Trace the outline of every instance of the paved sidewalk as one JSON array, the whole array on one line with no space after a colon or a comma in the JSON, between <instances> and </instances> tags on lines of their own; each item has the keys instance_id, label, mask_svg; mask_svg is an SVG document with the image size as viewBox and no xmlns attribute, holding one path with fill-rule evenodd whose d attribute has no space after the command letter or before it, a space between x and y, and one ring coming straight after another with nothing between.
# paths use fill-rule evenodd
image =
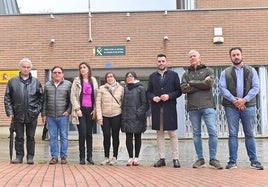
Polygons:
<instances>
[{"instance_id":1,"label":"paved sidewalk","mask_svg":"<svg viewBox=\"0 0 268 187\"><path fill-rule=\"evenodd\" d=\"M229 170L225 169L221 170L217 170L208 168L196 169L191 168L193 163L196 158L194 151L192 140L179 140L179 145L181 168L172 168L172 160L170 156L169 141L166 141L167 167L154 168L153 163L158 159L156 145L156 141L153 135L145 135L143 141L140 159L141 161L141 166L133 166L129 167L125 166L128 158L125 143L124 134L122 134L120 139L121 141L117 166L100 166L99 163L103 160L102 135L93 135L94 143L93 158L96 164L95 166L78 164L78 143L74 134L69 137L74 140L69 141L69 148L68 165L62 165L61 164L51 165L47 164L50 158L49 153L49 141L41 141L41 137L36 136L36 149L35 164L31 165L23 164L14 165L9 163L8 143L9 139L4 135L0 135L0 145L1 149L0 160L0 187L12 187L19 186L24 187L28 186L35 187L60 187L109 186L145 186L149 187L157 186L161 187L180 186L184 187L193 186L203 187L226 186L268 186L268 139L257 139L257 147L259 159L267 169L260 171L249 169L249 162L245 150L244 140L240 140L239 151L238 169ZM225 167L228 157L227 139L223 139L219 141L218 154L218 158ZM203 141L205 156L207 157L208 153L207 146L207 140Z\"/></svg>"},{"instance_id":2,"label":"paved sidewalk","mask_svg":"<svg viewBox=\"0 0 268 187\"><path fill-rule=\"evenodd\" d=\"M94 166L74 164L60 165L37 164L33 165L22 164L18 165L12 165L7 162L0 162L0 186L10 187L19 186L24 187L28 186L35 187L41 186L46 187L73 187L100 186L104 187L109 186L114 186L119 187L124 186L128 187L133 186L137 187L142 186L152 187L157 186L161 187L164 186L168 187L175 186L190 187L195 186L204 187L227 186L245 187L246 186L259 187L268 186L268 170L259 171L246 168L230 170L217 170L205 168L199 169L185 168L180 168L176 169L171 167L156 168L150 167L145 167L109 166Z\"/></svg>"}]
</instances>

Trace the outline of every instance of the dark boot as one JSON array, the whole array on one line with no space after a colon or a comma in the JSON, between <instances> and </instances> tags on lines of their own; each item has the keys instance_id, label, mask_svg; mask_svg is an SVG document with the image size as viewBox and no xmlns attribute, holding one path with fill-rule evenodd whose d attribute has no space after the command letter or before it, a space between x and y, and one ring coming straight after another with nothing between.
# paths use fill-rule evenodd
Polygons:
<instances>
[{"instance_id":1,"label":"dark boot","mask_svg":"<svg viewBox=\"0 0 268 187\"><path fill-rule=\"evenodd\" d=\"M93 162L92 157L89 157L87 160L90 165L94 165L94 160Z\"/></svg>"},{"instance_id":2,"label":"dark boot","mask_svg":"<svg viewBox=\"0 0 268 187\"><path fill-rule=\"evenodd\" d=\"M160 158L154 165L154 167L159 167L166 166L165 159L166 158Z\"/></svg>"},{"instance_id":3,"label":"dark boot","mask_svg":"<svg viewBox=\"0 0 268 187\"><path fill-rule=\"evenodd\" d=\"M19 164L23 163L23 160L19 158L14 159L16 160L12 160L12 164Z\"/></svg>"},{"instance_id":4,"label":"dark boot","mask_svg":"<svg viewBox=\"0 0 268 187\"><path fill-rule=\"evenodd\" d=\"M85 165L85 158L80 158L80 163L81 165Z\"/></svg>"}]
</instances>

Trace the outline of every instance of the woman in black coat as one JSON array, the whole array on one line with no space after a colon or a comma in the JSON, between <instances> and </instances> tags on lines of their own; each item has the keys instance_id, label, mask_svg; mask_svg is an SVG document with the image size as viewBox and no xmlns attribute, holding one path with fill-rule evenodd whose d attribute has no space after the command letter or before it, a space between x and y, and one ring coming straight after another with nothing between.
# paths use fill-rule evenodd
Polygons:
<instances>
[{"instance_id":1,"label":"woman in black coat","mask_svg":"<svg viewBox=\"0 0 268 187\"><path fill-rule=\"evenodd\" d=\"M137 80L137 76L135 72L128 72L125 77L126 83L126 87L124 92L124 96L122 108L122 125L121 130L126 133L126 145L129 156L129 159L126 166L133 166L131 165L138 166L139 164L139 159L138 159L140 151L141 145L141 133L146 131L146 112L148 109L148 104L145 90L142 84ZM135 155L133 158L133 135L135 139Z\"/></svg>"}]
</instances>

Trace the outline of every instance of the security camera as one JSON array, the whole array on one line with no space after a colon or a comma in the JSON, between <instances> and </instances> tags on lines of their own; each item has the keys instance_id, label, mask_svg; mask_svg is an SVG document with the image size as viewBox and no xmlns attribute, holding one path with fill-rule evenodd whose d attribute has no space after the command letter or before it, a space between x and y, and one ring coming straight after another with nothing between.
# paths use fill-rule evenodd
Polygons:
<instances>
[{"instance_id":1,"label":"security camera","mask_svg":"<svg viewBox=\"0 0 268 187\"><path fill-rule=\"evenodd\" d=\"M53 14L51 12L50 14L50 18L53 19L55 18Z\"/></svg>"},{"instance_id":2,"label":"security camera","mask_svg":"<svg viewBox=\"0 0 268 187\"><path fill-rule=\"evenodd\" d=\"M51 43L55 43L55 39L51 39L50 41Z\"/></svg>"},{"instance_id":3,"label":"security camera","mask_svg":"<svg viewBox=\"0 0 268 187\"><path fill-rule=\"evenodd\" d=\"M164 40L168 40L168 36L164 36L163 40L164 38Z\"/></svg>"},{"instance_id":4,"label":"security camera","mask_svg":"<svg viewBox=\"0 0 268 187\"><path fill-rule=\"evenodd\" d=\"M126 37L126 41L130 41L132 39L130 37Z\"/></svg>"}]
</instances>

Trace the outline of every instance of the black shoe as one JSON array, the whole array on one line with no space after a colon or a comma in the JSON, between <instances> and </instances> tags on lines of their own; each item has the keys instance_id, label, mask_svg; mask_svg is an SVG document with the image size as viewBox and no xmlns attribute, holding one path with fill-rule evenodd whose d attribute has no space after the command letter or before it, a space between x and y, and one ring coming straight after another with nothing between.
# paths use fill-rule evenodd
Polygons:
<instances>
[{"instance_id":1,"label":"black shoe","mask_svg":"<svg viewBox=\"0 0 268 187\"><path fill-rule=\"evenodd\" d=\"M81 165L85 165L85 159L80 159L80 163Z\"/></svg>"},{"instance_id":2,"label":"black shoe","mask_svg":"<svg viewBox=\"0 0 268 187\"><path fill-rule=\"evenodd\" d=\"M14 160L12 160L12 164L19 164L23 163L22 159L17 158Z\"/></svg>"},{"instance_id":3,"label":"black shoe","mask_svg":"<svg viewBox=\"0 0 268 187\"><path fill-rule=\"evenodd\" d=\"M94 165L94 162L91 157L87 159L87 160L90 165Z\"/></svg>"},{"instance_id":4,"label":"black shoe","mask_svg":"<svg viewBox=\"0 0 268 187\"><path fill-rule=\"evenodd\" d=\"M180 168L181 167L178 159L173 159L173 162L174 168Z\"/></svg>"},{"instance_id":5,"label":"black shoe","mask_svg":"<svg viewBox=\"0 0 268 187\"><path fill-rule=\"evenodd\" d=\"M154 165L154 167L159 167L166 166L165 159L163 158L159 159Z\"/></svg>"},{"instance_id":6,"label":"black shoe","mask_svg":"<svg viewBox=\"0 0 268 187\"><path fill-rule=\"evenodd\" d=\"M27 164L31 165L35 163L34 162L32 158L27 160Z\"/></svg>"}]
</instances>

